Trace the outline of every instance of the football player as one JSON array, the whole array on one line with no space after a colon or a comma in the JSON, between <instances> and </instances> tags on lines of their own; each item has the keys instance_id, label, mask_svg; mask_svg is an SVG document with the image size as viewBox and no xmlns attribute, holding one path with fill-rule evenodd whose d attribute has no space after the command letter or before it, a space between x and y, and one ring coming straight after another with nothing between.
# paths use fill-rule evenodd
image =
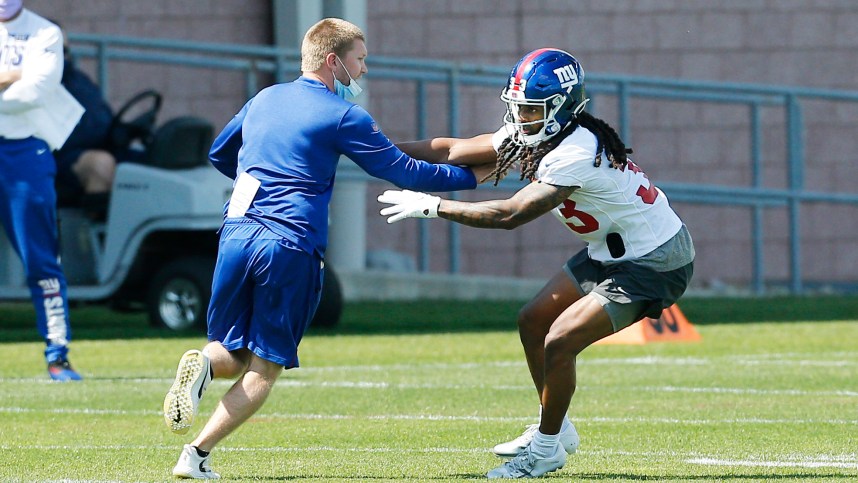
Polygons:
<instances>
[{"instance_id":1,"label":"football player","mask_svg":"<svg viewBox=\"0 0 858 483\"><path fill-rule=\"evenodd\" d=\"M536 477L563 467L568 454L575 453L580 439L567 413L576 385L576 357L583 349L644 317L656 318L683 294L693 273L694 247L688 230L669 204L666 196L627 155L630 151L610 125L585 111L584 71L574 57L561 49L545 48L528 53L513 68L501 97L507 108L502 129L469 139L446 138L400 145L410 154L425 159L443 159L456 151L477 152L489 145L497 151L497 166L487 178L496 182L518 163L522 178L531 182L508 199L466 203L410 191L386 191L377 199L391 205L381 210L391 223L407 218L442 218L472 227L512 229L550 212L588 246L568 260L519 314L518 326L527 361L540 403L540 420L516 439L493 447L496 455L511 458L487 474L489 478Z\"/></svg>"}]
</instances>

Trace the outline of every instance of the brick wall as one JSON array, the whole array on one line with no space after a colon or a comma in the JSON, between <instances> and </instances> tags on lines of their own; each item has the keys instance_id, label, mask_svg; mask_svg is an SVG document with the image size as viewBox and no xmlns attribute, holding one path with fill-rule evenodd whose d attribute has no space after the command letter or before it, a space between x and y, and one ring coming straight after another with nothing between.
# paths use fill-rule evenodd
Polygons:
<instances>
[{"instance_id":1,"label":"brick wall","mask_svg":"<svg viewBox=\"0 0 858 483\"><path fill-rule=\"evenodd\" d=\"M849 0L728 0L717 2L685 0L616 1L594 0L369 0L368 41L370 55L439 59L510 67L524 52L550 45L570 50L589 72L700 80L858 90L858 4ZM699 182L746 185L751 181L747 112L743 107L659 101L634 101L631 118L635 159L656 182ZM65 2L62 14L57 10L58 1L27 0L27 7L62 22L69 31L242 44L271 43L271 7L268 1L77 0ZM109 86L114 107L142 88L154 87L165 94L164 119L181 114L202 115L220 128L244 102L244 80L238 75L171 67L127 65L115 70ZM462 229L462 268L469 273L545 278L581 245L550 217L546 217L514 232ZM818 101L804 106L806 187L818 191L856 192L852 180L858 178L857 106ZM747 283L750 276L750 214L748 210L673 203L690 228L699 249L695 285ZM853 207L807 204L802 210L802 246L805 277L821 281L855 281L858 214ZM371 101L369 109L392 140L409 139L416 136L411 87L376 80L370 83ZM499 127L502 106L496 97L505 79L498 79L498 89L469 89L462 92L461 136L490 131ZM766 187L786 187L783 110L763 109L763 177ZM376 214L375 192L381 185L372 185L368 194L369 250L388 249L414 254L415 223L387 226ZM765 211L766 277L781 280L788 278L787 210L774 208ZM429 135L449 135L442 88L431 88ZM616 110L610 98L598 102L596 115L616 124ZM442 252L446 242L446 222L433 222L433 245ZM435 257L432 269L445 270L447 258ZM465 199L493 196L491 191L465 195Z\"/></svg>"},{"instance_id":2,"label":"brick wall","mask_svg":"<svg viewBox=\"0 0 858 483\"><path fill-rule=\"evenodd\" d=\"M858 90L858 3L832 0L804 1L751 0L712 2L679 0L609 1L532 0L528 1L438 1L378 0L368 22L370 54L431 58L511 67L526 51L552 45L572 52L589 72L708 81ZM631 106L634 158L656 182L710 183L748 186L751 180L748 108L636 99ZM463 269L484 273L546 278L580 245L550 217L511 233L463 229ZM695 285L746 284L751 275L751 212L747 209L672 203L693 232L698 251ZM857 192L851 181L858 176L855 131L858 106L826 102L804 103L806 187L816 191ZM806 278L824 282L855 282L858 211L853 207L819 204L802 207L802 271ZM765 187L782 188L787 185L783 109L763 109L763 176ZM788 215L785 208L765 209L765 278L781 281L789 277ZM500 122L498 93L505 79L499 79L496 92L478 94L461 121L462 136L494 130ZM382 94L374 89L373 113L393 139L413 136L413 126L398 121L402 111L395 102L377 100ZM596 114L616 126L616 111L613 99L599 99ZM410 242L395 243L396 237L383 236L375 244L407 252ZM429 126L429 135L446 135L446 119L442 113ZM437 239L446 240L446 227L433 226Z\"/></svg>"},{"instance_id":3,"label":"brick wall","mask_svg":"<svg viewBox=\"0 0 858 483\"><path fill-rule=\"evenodd\" d=\"M56 19L67 32L206 42L263 45L272 43L271 2L264 0L231 1L227 0L62 0L25 0L26 7L46 17ZM164 104L159 118L161 122L180 115L196 115L210 120L219 130L245 102L245 80L243 74L203 69L113 61L110 72L109 100L115 109L136 93L153 87L164 95ZM90 74L95 74L94 63L82 60L79 65Z\"/></svg>"}]
</instances>

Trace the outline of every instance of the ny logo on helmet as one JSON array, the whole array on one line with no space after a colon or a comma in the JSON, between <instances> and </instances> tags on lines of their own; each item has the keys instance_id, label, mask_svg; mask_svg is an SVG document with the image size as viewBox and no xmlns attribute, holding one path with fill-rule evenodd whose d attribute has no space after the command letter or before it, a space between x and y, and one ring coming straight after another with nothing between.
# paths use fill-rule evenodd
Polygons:
<instances>
[{"instance_id":1,"label":"ny logo on helmet","mask_svg":"<svg viewBox=\"0 0 858 483\"><path fill-rule=\"evenodd\" d=\"M571 94L574 86L579 83L577 73L573 65L568 64L558 68L553 71L558 78L561 84L561 87Z\"/></svg>"}]
</instances>

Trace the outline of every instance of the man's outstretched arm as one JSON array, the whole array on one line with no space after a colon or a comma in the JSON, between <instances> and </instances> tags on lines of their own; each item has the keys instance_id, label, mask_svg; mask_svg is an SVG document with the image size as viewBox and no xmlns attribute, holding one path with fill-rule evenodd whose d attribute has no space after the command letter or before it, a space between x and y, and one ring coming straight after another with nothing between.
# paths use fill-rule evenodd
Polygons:
<instances>
[{"instance_id":1,"label":"man's outstretched arm","mask_svg":"<svg viewBox=\"0 0 858 483\"><path fill-rule=\"evenodd\" d=\"M448 164L473 166L496 162L496 153L492 144L492 134L482 134L469 138L463 138L441 137L424 140L395 143L401 150L413 158L424 160L436 164Z\"/></svg>"},{"instance_id":2,"label":"man's outstretched arm","mask_svg":"<svg viewBox=\"0 0 858 483\"><path fill-rule=\"evenodd\" d=\"M464 225L479 228L490 228L513 229L529 222L550 211L559 205L574 191L575 187L563 187L537 182L528 184L509 199L477 202L465 202L443 199L440 203L438 209L438 216Z\"/></svg>"},{"instance_id":3,"label":"man's outstretched arm","mask_svg":"<svg viewBox=\"0 0 858 483\"><path fill-rule=\"evenodd\" d=\"M477 202L464 202L444 199L423 193L393 190L387 191L378 197L378 201L392 205L381 210L381 214L385 216L392 215L388 219L388 224L407 218L432 218L441 217L470 227L486 228L513 229L536 218L558 206L574 191L577 187L565 187L535 182L527 185L509 199Z\"/></svg>"}]
</instances>

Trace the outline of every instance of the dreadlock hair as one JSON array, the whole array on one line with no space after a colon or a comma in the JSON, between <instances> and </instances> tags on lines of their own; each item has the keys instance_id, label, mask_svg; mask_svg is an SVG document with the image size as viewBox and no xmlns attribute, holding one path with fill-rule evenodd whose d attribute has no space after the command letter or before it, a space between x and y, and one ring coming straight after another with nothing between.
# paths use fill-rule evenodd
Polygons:
<instances>
[{"instance_id":1,"label":"dreadlock hair","mask_svg":"<svg viewBox=\"0 0 858 483\"><path fill-rule=\"evenodd\" d=\"M504 140L498 151L497 164L494 170L481 180L481 182L494 178L494 186L503 178L516 162L520 163L521 175L520 179L535 179L536 172L543 157L558 146L563 140L580 126L584 127L593 132L597 140L596 156L594 160L594 167L600 167L602 159L602 153L606 152L611 168L621 169L628 163L627 155L633 152L632 148L627 148L614 128L602 119L597 118L583 111L559 133L553 137L535 146L525 146L513 142L511 136Z\"/></svg>"}]
</instances>

